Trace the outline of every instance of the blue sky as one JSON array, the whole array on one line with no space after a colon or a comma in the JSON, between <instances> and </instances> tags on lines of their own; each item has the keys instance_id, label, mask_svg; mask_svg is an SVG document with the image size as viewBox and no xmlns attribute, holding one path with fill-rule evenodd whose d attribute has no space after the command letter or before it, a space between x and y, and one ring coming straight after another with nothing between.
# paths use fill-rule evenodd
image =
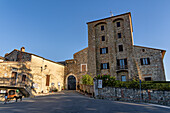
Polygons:
<instances>
[{"instance_id":1,"label":"blue sky","mask_svg":"<svg viewBox=\"0 0 170 113\"><path fill-rule=\"evenodd\" d=\"M170 54L169 52L170 44L169 45L170 40L169 36L170 30L170 10L169 3L170 5L170 0L105 0L43 0L0 0L0 56L4 56L5 53L10 52L14 49L19 49L23 46L25 47L27 52L33 53L55 61L60 61L73 58L73 53L74 53L88 46L87 22L111 16L109 15L111 10L115 16L127 12L131 12L132 16L133 30L133 36L135 45L138 45L156 48L163 49L167 51L164 58L164 63L167 80L170 80L170 70L167 69L170 67L170 60L169 62Z\"/></svg>"}]
</instances>

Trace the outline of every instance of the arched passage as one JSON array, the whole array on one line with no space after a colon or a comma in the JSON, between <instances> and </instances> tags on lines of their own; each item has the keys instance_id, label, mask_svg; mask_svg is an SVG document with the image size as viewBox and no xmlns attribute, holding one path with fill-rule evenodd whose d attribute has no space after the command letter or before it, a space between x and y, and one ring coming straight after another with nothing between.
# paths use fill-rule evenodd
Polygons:
<instances>
[{"instance_id":1,"label":"arched passage","mask_svg":"<svg viewBox=\"0 0 170 113\"><path fill-rule=\"evenodd\" d=\"M68 80L67 79L68 84L67 82L68 87L67 85L68 90L76 90L76 78L72 75L71 75L67 78Z\"/></svg>"}]
</instances>

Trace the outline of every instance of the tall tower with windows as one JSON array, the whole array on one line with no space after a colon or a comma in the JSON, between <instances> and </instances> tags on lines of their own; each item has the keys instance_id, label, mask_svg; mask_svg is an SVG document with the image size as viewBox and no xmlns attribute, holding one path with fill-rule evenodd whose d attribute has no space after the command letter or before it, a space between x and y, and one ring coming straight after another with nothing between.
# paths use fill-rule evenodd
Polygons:
<instances>
[{"instance_id":1,"label":"tall tower with windows","mask_svg":"<svg viewBox=\"0 0 170 113\"><path fill-rule=\"evenodd\" d=\"M134 76L134 74L133 70L135 70L134 68L135 64L133 60L133 39L132 30L133 32L131 18L131 13L127 13L120 15L116 16L112 16L108 18L103 19L90 22L86 23L88 24L88 75L89 74L93 76L100 75L105 75L105 74L109 75L114 76L119 80L120 80L124 81L132 78L132 72Z\"/></svg>"}]
</instances>

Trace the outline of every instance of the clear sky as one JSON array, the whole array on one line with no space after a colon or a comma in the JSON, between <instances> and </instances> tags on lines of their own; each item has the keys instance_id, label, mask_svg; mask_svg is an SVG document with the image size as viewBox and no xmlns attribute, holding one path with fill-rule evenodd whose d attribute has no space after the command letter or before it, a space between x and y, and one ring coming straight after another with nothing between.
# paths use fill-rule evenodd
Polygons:
<instances>
[{"instance_id":1,"label":"clear sky","mask_svg":"<svg viewBox=\"0 0 170 113\"><path fill-rule=\"evenodd\" d=\"M170 67L170 37L170 0L0 0L0 56L4 56L5 54L10 52L14 49L19 49L23 46L25 47L27 52L30 52L41 56L54 61L62 61L68 59L72 59L74 53L88 46L88 37L86 21L87 22L111 16L109 15L111 10L115 16L127 12L131 12L132 15L133 31L134 44L143 46L156 48L160 49L164 49L167 51L164 58L164 62L166 77L170 82L170 70L168 70Z\"/></svg>"}]
</instances>

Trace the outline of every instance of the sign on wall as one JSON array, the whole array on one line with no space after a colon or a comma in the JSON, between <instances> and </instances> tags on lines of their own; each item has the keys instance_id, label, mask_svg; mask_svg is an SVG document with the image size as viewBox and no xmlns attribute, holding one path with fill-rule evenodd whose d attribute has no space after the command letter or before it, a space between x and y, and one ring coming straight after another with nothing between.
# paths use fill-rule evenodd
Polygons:
<instances>
[{"instance_id":1,"label":"sign on wall","mask_svg":"<svg viewBox=\"0 0 170 113\"><path fill-rule=\"evenodd\" d=\"M102 88L102 80L98 80L98 88Z\"/></svg>"},{"instance_id":2,"label":"sign on wall","mask_svg":"<svg viewBox=\"0 0 170 113\"><path fill-rule=\"evenodd\" d=\"M33 86L31 87L36 88L38 89L38 84L37 83L33 83Z\"/></svg>"}]
</instances>

